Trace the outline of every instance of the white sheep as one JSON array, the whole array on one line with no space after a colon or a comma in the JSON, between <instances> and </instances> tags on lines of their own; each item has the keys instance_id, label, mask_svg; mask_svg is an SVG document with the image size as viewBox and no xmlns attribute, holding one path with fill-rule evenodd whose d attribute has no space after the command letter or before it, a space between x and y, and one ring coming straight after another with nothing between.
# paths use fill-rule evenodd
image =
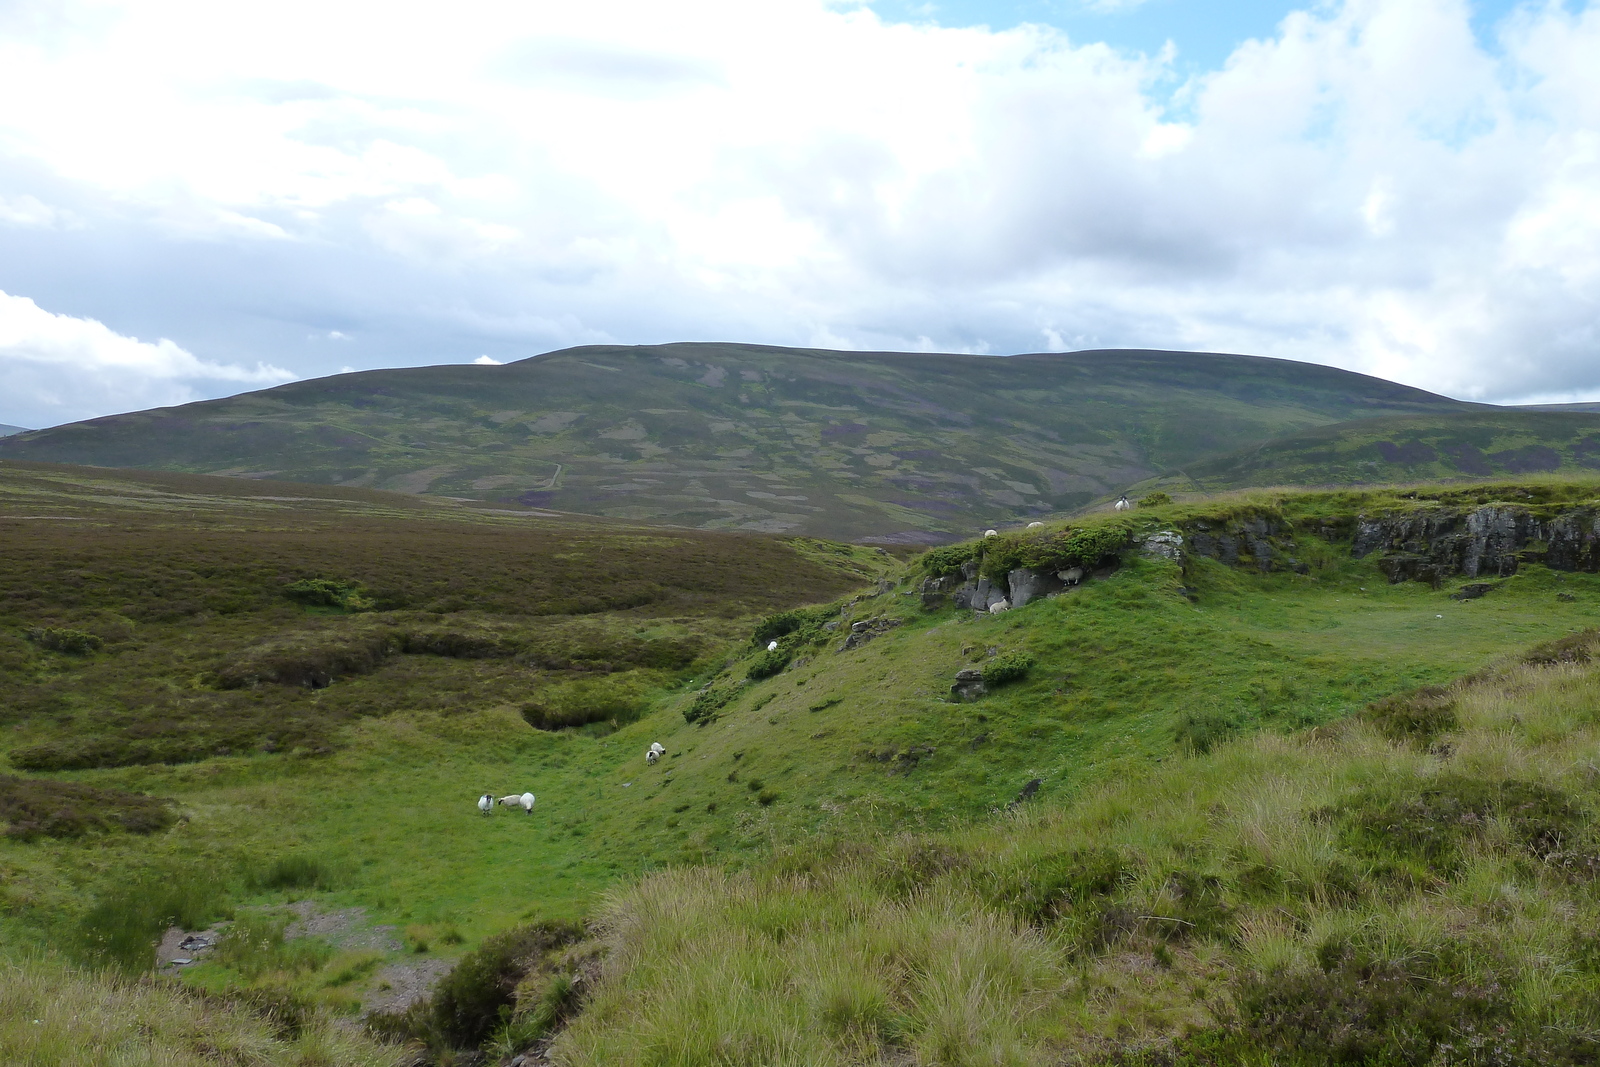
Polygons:
<instances>
[{"instance_id":1,"label":"white sheep","mask_svg":"<svg viewBox=\"0 0 1600 1067\"><path fill-rule=\"evenodd\" d=\"M498 799L501 805L509 807L522 807L525 812L531 814L536 798L533 793L526 793L509 795Z\"/></svg>"},{"instance_id":2,"label":"white sheep","mask_svg":"<svg viewBox=\"0 0 1600 1067\"><path fill-rule=\"evenodd\" d=\"M777 640L773 640L768 643L767 650L769 652L776 651L779 646L779 642Z\"/></svg>"},{"instance_id":3,"label":"white sheep","mask_svg":"<svg viewBox=\"0 0 1600 1067\"><path fill-rule=\"evenodd\" d=\"M998 532L993 529L985 530L983 535L985 538L997 536Z\"/></svg>"},{"instance_id":4,"label":"white sheep","mask_svg":"<svg viewBox=\"0 0 1600 1067\"><path fill-rule=\"evenodd\" d=\"M1031 529L1034 528L1039 528L1044 526L1043 521L1035 521L1027 524L1027 528Z\"/></svg>"},{"instance_id":5,"label":"white sheep","mask_svg":"<svg viewBox=\"0 0 1600 1067\"><path fill-rule=\"evenodd\" d=\"M486 815L491 813L495 803L492 794L487 793L480 796L477 803L478 810L482 813Z\"/></svg>"},{"instance_id":6,"label":"white sheep","mask_svg":"<svg viewBox=\"0 0 1600 1067\"><path fill-rule=\"evenodd\" d=\"M646 754L647 764L654 765L665 753L665 748L658 742L652 742Z\"/></svg>"},{"instance_id":7,"label":"white sheep","mask_svg":"<svg viewBox=\"0 0 1600 1067\"><path fill-rule=\"evenodd\" d=\"M1012 606L1008 599L1004 598L988 607L989 613L996 614L1009 610Z\"/></svg>"},{"instance_id":8,"label":"white sheep","mask_svg":"<svg viewBox=\"0 0 1600 1067\"><path fill-rule=\"evenodd\" d=\"M1126 495L1122 495L1114 505L1114 509L1119 512L1129 510L1132 506Z\"/></svg>"}]
</instances>

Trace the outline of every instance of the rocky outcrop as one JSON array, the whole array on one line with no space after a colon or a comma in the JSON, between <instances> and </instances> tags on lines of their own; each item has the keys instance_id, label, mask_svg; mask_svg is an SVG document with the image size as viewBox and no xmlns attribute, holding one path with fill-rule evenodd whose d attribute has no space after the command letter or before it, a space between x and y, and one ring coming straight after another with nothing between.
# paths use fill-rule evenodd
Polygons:
<instances>
[{"instance_id":1,"label":"rocky outcrop","mask_svg":"<svg viewBox=\"0 0 1600 1067\"><path fill-rule=\"evenodd\" d=\"M868 619L855 621L850 624L850 633L837 651L844 652L857 648L883 633L902 624L903 620L886 616L878 616Z\"/></svg>"},{"instance_id":2,"label":"rocky outcrop","mask_svg":"<svg viewBox=\"0 0 1600 1067\"><path fill-rule=\"evenodd\" d=\"M1085 576L1084 568L1074 567L1059 571L1020 568L1011 570L998 583L978 574L978 564L973 560L963 565L962 573L925 579L919 590L924 608L932 610L952 603L957 607L986 612L1024 606L1032 600L1057 594L1079 584Z\"/></svg>"},{"instance_id":3,"label":"rocky outcrop","mask_svg":"<svg viewBox=\"0 0 1600 1067\"><path fill-rule=\"evenodd\" d=\"M1378 553L1377 564L1391 582L1422 580L1437 585L1449 577L1510 576L1525 562L1541 562L1555 570L1600 571L1600 514L1592 507L1580 507L1542 517L1526 508L1497 504L1468 509L1430 508L1397 515L1359 517L1352 545L1352 554L1360 559Z\"/></svg>"}]
</instances>

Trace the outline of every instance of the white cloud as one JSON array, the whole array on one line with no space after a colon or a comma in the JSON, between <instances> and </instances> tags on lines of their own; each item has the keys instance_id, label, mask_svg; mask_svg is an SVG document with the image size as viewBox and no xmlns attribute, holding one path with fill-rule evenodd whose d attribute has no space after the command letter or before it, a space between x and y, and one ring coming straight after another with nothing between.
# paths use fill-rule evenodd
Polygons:
<instances>
[{"instance_id":1,"label":"white cloud","mask_svg":"<svg viewBox=\"0 0 1600 1067\"><path fill-rule=\"evenodd\" d=\"M38 295L65 276L84 292L120 293L139 273L158 272L143 333L189 336L197 306L206 309L218 347L314 375L344 363L431 362L476 340L541 345L707 338L973 351L1128 345L1224 349L1335 363L1462 395L1496 398L1600 388L1600 9L1528 4L1505 22L1493 53L1474 40L1467 0L1343 0L1291 14L1273 37L1242 43L1222 69L1180 81L1172 54L1130 55L1034 26L1001 32L885 24L868 8L819 0L598 1L578 6L491 0L395 9L365 0L287 0L269 8L161 0L126 5L32 1L71 16L15 23L0 34L0 102L0 142L0 282ZM336 355L307 338L339 338L327 322L361 322ZM60 248L58 263L6 243L43 236Z\"/></svg>"},{"instance_id":2,"label":"white cloud","mask_svg":"<svg viewBox=\"0 0 1600 1067\"><path fill-rule=\"evenodd\" d=\"M472 361L473 365L490 366L498 366L503 365L503 361L494 359L486 354L479 356Z\"/></svg>"},{"instance_id":3,"label":"white cloud","mask_svg":"<svg viewBox=\"0 0 1600 1067\"><path fill-rule=\"evenodd\" d=\"M31 299L0 292L0 394L7 398L0 406L0 416L30 419L29 425L53 424L113 412L180 403L235 390L240 385L255 387L292 381L296 375L277 367L259 364L254 369L203 361L166 338L152 344L116 333L98 321L52 313L37 306Z\"/></svg>"}]
</instances>

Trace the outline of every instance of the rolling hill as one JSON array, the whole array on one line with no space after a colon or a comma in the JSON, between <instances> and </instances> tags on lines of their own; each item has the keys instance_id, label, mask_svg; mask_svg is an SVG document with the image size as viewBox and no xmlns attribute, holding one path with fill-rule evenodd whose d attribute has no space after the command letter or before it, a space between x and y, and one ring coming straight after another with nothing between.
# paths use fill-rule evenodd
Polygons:
<instances>
[{"instance_id":1,"label":"rolling hill","mask_svg":"<svg viewBox=\"0 0 1600 1067\"><path fill-rule=\"evenodd\" d=\"M449 366L344 374L206 402L92 420L0 438L0 458L157 469L378 488L694 527L912 542L946 541L1004 521L1064 512L1199 457L1349 419L1473 410L1474 406L1386 381L1321 366L1248 356L1129 350L992 357L786 349L732 343L573 348L502 366Z\"/></svg>"},{"instance_id":2,"label":"rolling hill","mask_svg":"<svg viewBox=\"0 0 1600 1067\"><path fill-rule=\"evenodd\" d=\"M0 424L0 437L8 436L13 434L27 432L25 428L21 427L13 426L6 424Z\"/></svg>"},{"instance_id":3,"label":"rolling hill","mask_svg":"<svg viewBox=\"0 0 1600 1067\"><path fill-rule=\"evenodd\" d=\"M1366 419L1314 428L1187 464L1136 487L1146 489L1215 491L1248 487L1386 484L1519 477L1556 474L1592 476L1600 467L1600 413L1509 408L1497 408Z\"/></svg>"}]
</instances>

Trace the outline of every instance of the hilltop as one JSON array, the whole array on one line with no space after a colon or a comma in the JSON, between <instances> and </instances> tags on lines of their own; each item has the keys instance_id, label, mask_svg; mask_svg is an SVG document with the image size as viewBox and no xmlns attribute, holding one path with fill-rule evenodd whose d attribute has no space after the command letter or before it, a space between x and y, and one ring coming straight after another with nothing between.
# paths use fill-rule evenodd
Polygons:
<instances>
[{"instance_id":1,"label":"hilltop","mask_svg":"<svg viewBox=\"0 0 1600 1067\"><path fill-rule=\"evenodd\" d=\"M1371 377L1315 365L1237 355L1126 350L993 357L787 349L734 343L573 348L502 366L449 366L343 374L200 403L93 420L0 438L0 457L361 486L692 527L926 543L954 539L999 523L1070 511L1133 483L1220 451L1351 419L1470 410L1475 406Z\"/></svg>"}]
</instances>

